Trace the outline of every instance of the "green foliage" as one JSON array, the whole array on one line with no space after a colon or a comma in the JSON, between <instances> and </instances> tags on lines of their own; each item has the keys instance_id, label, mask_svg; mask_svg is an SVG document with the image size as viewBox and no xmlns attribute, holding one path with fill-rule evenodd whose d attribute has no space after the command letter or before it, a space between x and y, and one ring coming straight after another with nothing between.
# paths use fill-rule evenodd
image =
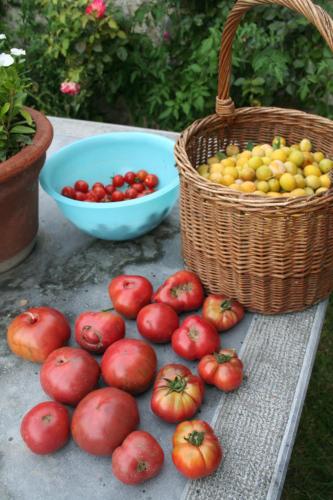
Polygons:
<instances>
[{"instance_id":1,"label":"green foliage","mask_svg":"<svg viewBox=\"0 0 333 500\"><path fill-rule=\"evenodd\" d=\"M5 66L0 64L0 162L5 160L17 152L24 146L31 142L31 135L35 133L35 127L30 115L24 108L28 90L30 83L25 75L24 60L22 57L15 57ZM10 57L6 40L0 40L0 53L5 54Z\"/></svg>"},{"instance_id":2,"label":"green foliage","mask_svg":"<svg viewBox=\"0 0 333 500\"><path fill-rule=\"evenodd\" d=\"M22 13L15 36L24 42L29 55L28 61L34 81L34 104L50 114L108 121L125 121L133 124L177 130L181 130L196 119L214 112L217 83L217 67L222 28L234 0L166 0L162 2L151 0L146 1L131 15L127 17L109 1L106 16L99 19L86 15L85 10L89 0L16 0ZM237 106L260 105L269 106L273 105L299 108L329 117L333 117L333 58L320 34L302 17L278 6L252 8L243 19L237 32L233 47L232 82L231 94ZM67 80L79 81L82 90L78 96L63 95L59 91L60 82ZM333 10L329 0L321 0L320 4L333 14Z\"/></svg>"}]
</instances>

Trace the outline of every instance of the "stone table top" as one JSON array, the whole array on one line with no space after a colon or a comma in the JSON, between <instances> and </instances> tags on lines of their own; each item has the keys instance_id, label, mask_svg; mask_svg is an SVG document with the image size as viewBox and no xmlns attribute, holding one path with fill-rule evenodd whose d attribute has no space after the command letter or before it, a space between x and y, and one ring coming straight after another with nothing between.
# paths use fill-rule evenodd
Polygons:
<instances>
[{"instance_id":1,"label":"stone table top","mask_svg":"<svg viewBox=\"0 0 333 500\"><path fill-rule=\"evenodd\" d=\"M96 457L83 453L72 441L57 454L41 457L28 452L20 438L19 429L21 418L35 404L48 399L39 385L39 366L16 357L8 350L5 332L10 319L28 307L46 305L61 309L73 324L77 314L86 309L98 310L109 306L107 286L111 278L121 273L141 274L147 276L155 287L171 274L184 266L181 255L177 207L156 230L136 240L127 242L111 242L94 239L78 230L63 218L52 199L40 191L40 228L36 248L25 262L0 276L1 307L0 368L0 500L7 500L93 500L189 500L276 500L280 496L314 361L327 305L326 301L301 313L269 316L248 313L242 322L222 337L223 347L236 347L244 363L246 378L242 386L234 393L222 394L212 387L207 387L205 402L197 416L213 424L224 449L224 460L216 473L207 479L189 482L178 473L171 462L171 442L174 426L161 421L151 413L149 406L151 390L137 398L141 417L140 428L151 432L159 441L164 449L166 458L163 470L157 478L137 487L125 486L112 477L109 458ZM51 118L56 133L49 154L80 138L96 134L134 129L130 127L57 118ZM168 346L156 345L159 367L168 362L181 362L195 370L195 363L185 362L176 356ZM134 321L127 321L127 336L138 337ZM150 131L176 139L177 134L170 132Z\"/></svg>"}]
</instances>

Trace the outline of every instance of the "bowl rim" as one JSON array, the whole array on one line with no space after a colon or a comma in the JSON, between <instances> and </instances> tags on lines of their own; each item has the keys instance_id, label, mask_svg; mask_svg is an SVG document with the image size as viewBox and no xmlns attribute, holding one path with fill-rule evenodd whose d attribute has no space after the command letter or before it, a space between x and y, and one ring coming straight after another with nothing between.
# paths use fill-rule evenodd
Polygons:
<instances>
[{"instance_id":1,"label":"bowl rim","mask_svg":"<svg viewBox=\"0 0 333 500\"><path fill-rule=\"evenodd\" d=\"M137 198L116 203L84 202L65 197L55 190L51 184L46 179L48 165L51 160L55 160L58 155L69 149L82 143L93 142L101 138L127 138L130 136L140 138L154 138L157 142L168 143L174 147L176 141L172 139L156 133L138 132L119 132L115 131L103 134L98 134L77 140L63 147L51 155L46 161L42 169L39 177L39 181L44 191L52 197L56 201L63 204L75 207L81 207L101 209L112 209L137 205L144 203L148 200L156 199L162 196L178 187L180 183L179 174L175 163L175 169L177 173L176 178L166 186L152 193L148 196Z\"/></svg>"}]
</instances>

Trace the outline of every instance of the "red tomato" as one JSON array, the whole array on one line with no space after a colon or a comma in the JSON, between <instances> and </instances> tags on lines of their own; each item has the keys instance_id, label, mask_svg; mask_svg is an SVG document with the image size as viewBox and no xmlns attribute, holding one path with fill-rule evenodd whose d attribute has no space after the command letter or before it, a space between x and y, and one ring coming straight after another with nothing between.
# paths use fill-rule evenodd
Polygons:
<instances>
[{"instance_id":1,"label":"red tomato","mask_svg":"<svg viewBox=\"0 0 333 500\"><path fill-rule=\"evenodd\" d=\"M144 170L141 170L136 173L136 182L144 182L144 181L148 174L148 172Z\"/></svg>"},{"instance_id":2,"label":"red tomato","mask_svg":"<svg viewBox=\"0 0 333 500\"><path fill-rule=\"evenodd\" d=\"M87 311L82 313L76 318L75 325L75 336L78 344L89 351L97 353L103 353L111 344L125 336L125 324L122 318L116 314L108 311L101 311L97 312Z\"/></svg>"},{"instance_id":3,"label":"red tomato","mask_svg":"<svg viewBox=\"0 0 333 500\"><path fill-rule=\"evenodd\" d=\"M116 190L112 193L111 197L111 201L114 202L119 202L124 200L125 198L125 196L123 192L118 190Z\"/></svg>"},{"instance_id":4,"label":"red tomato","mask_svg":"<svg viewBox=\"0 0 333 500\"><path fill-rule=\"evenodd\" d=\"M65 186L62 190L61 193L62 195L71 199L75 199L75 191L73 187L69 186Z\"/></svg>"},{"instance_id":5,"label":"red tomato","mask_svg":"<svg viewBox=\"0 0 333 500\"><path fill-rule=\"evenodd\" d=\"M125 173L124 178L125 182L129 185L132 185L135 181L136 176L134 172L128 171L130 172Z\"/></svg>"},{"instance_id":6,"label":"red tomato","mask_svg":"<svg viewBox=\"0 0 333 500\"><path fill-rule=\"evenodd\" d=\"M108 289L111 300L116 311L120 313L129 319L135 319L140 309L151 302L152 292L153 294L153 288L150 282L145 277L133 275L119 275L110 282Z\"/></svg>"},{"instance_id":7,"label":"red tomato","mask_svg":"<svg viewBox=\"0 0 333 500\"><path fill-rule=\"evenodd\" d=\"M86 193L78 191L76 191L75 194L75 199L78 201L85 201L87 196Z\"/></svg>"},{"instance_id":8,"label":"red tomato","mask_svg":"<svg viewBox=\"0 0 333 500\"><path fill-rule=\"evenodd\" d=\"M75 406L84 396L94 389L98 381L100 373L100 369L98 363L92 356L82 349L69 347L62 347L54 351L50 354L40 370L40 380L43 390L51 397L59 402Z\"/></svg>"},{"instance_id":9,"label":"red tomato","mask_svg":"<svg viewBox=\"0 0 333 500\"><path fill-rule=\"evenodd\" d=\"M97 202L99 201L94 191L89 191L86 196L86 197L85 201L88 202Z\"/></svg>"},{"instance_id":10,"label":"red tomato","mask_svg":"<svg viewBox=\"0 0 333 500\"><path fill-rule=\"evenodd\" d=\"M99 186L95 186L93 189L93 191L98 201L102 200L105 196L106 195L106 191L105 191L104 187Z\"/></svg>"},{"instance_id":11,"label":"red tomato","mask_svg":"<svg viewBox=\"0 0 333 500\"><path fill-rule=\"evenodd\" d=\"M185 311L195 310L201 307L204 299L204 293L202 285L198 277L194 273L185 270L181 270L169 277L158 289L153 296L153 301L165 303L171 306L178 313Z\"/></svg>"},{"instance_id":12,"label":"red tomato","mask_svg":"<svg viewBox=\"0 0 333 500\"><path fill-rule=\"evenodd\" d=\"M104 189L104 184L100 182L97 182L93 184L92 189L93 190L98 187L98 188L100 187Z\"/></svg>"},{"instance_id":13,"label":"red tomato","mask_svg":"<svg viewBox=\"0 0 333 500\"><path fill-rule=\"evenodd\" d=\"M115 186L114 186L111 184L107 185L104 188L106 192L108 195L112 195L112 194L115 190Z\"/></svg>"},{"instance_id":14,"label":"red tomato","mask_svg":"<svg viewBox=\"0 0 333 500\"><path fill-rule=\"evenodd\" d=\"M224 331L229 329L236 325L244 316L245 312L243 306L235 300L229 299L223 295L209 295L205 300L203 305L202 316L213 324L218 331Z\"/></svg>"},{"instance_id":15,"label":"red tomato","mask_svg":"<svg viewBox=\"0 0 333 500\"><path fill-rule=\"evenodd\" d=\"M153 188L157 185L159 181L157 176L153 174L148 174L144 181L145 185L149 188Z\"/></svg>"},{"instance_id":16,"label":"red tomato","mask_svg":"<svg viewBox=\"0 0 333 500\"><path fill-rule=\"evenodd\" d=\"M32 308L20 314L10 323L7 333L7 339L9 347L16 355L33 362L43 363L51 352L65 344L68 340L70 336L70 325L62 313L55 309L47 307L41 307L37 308Z\"/></svg>"},{"instance_id":17,"label":"red tomato","mask_svg":"<svg viewBox=\"0 0 333 500\"><path fill-rule=\"evenodd\" d=\"M241 385L243 378L243 364L233 349L223 349L216 353L204 356L200 361L198 365L198 370L199 374L206 383L214 385L219 389L226 392L232 391L236 389Z\"/></svg>"},{"instance_id":18,"label":"red tomato","mask_svg":"<svg viewBox=\"0 0 333 500\"><path fill-rule=\"evenodd\" d=\"M191 417L196 413L202 403L204 394L204 386L200 377L193 375L188 368L180 364L168 364L159 370L154 384L151 402L151 409L155 414L164 420L171 423L175 423Z\"/></svg>"},{"instance_id":19,"label":"red tomato","mask_svg":"<svg viewBox=\"0 0 333 500\"><path fill-rule=\"evenodd\" d=\"M22 438L30 450L35 453L41 455L55 452L66 444L69 438L70 432L70 422L68 410L62 405L56 402L50 401L46 401L35 406L26 413L22 420L20 430Z\"/></svg>"},{"instance_id":20,"label":"red tomato","mask_svg":"<svg viewBox=\"0 0 333 500\"><path fill-rule=\"evenodd\" d=\"M173 444L172 459L177 469L186 477L190 479L198 479L209 475L216 471L222 459L223 453L221 446L213 430L208 423L201 420L184 421L178 425L173 436Z\"/></svg>"},{"instance_id":21,"label":"red tomato","mask_svg":"<svg viewBox=\"0 0 333 500\"><path fill-rule=\"evenodd\" d=\"M138 182L132 184L132 188L136 190L139 193L143 192L145 188L143 184L144 183Z\"/></svg>"},{"instance_id":22,"label":"red tomato","mask_svg":"<svg viewBox=\"0 0 333 500\"><path fill-rule=\"evenodd\" d=\"M172 334L172 348L178 355L190 360L200 359L207 354L213 353L220 348L220 338L218 332L212 324L198 315L191 315L185 319L181 326Z\"/></svg>"},{"instance_id":23,"label":"red tomato","mask_svg":"<svg viewBox=\"0 0 333 500\"><path fill-rule=\"evenodd\" d=\"M125 191L125 198L128 199L134 199L136 198L138 193L135 189L131 188L130 188Z\"/></svg>"},{"instance_id":24,"label":"red tomato","mask_svg":"<svg viewBox=\"0 0 333 500\"><path fill-rule=\"evenodd\" d=\"M157 358L154 349L144 341L136 339L121 339L110 346L103 355L101 366L103 378L106 384L110 385L134 394L138 394L146 391L152 382L156 372L157 362Z\"/></svg>"},{"instance_id":25,"label":"red tomato","mask_svg":"<svg viewBox=\"0 0 333 500\"><path fill-rule=\"evenodd\" d=\"M179 326L179 319L177 314L169 305L161 303L162 304L149 304L140 310L137 317L137 327L140 334L144 337L153 342L160 343L165 343L170 341L173 333Z\"/></svg>"},{"instance_id":26,"label":"red tomato","mask_svg":"<svg viewBox=\"0 0 333 500\"><path fill-rule=\"evenodd\" d=\"M135 399L129 394L116 388L107 387L90 392L79 404L74 411L71 425L72 435L74 440L80 448L89 453L96 455L110 456L117 447L121 444L128 434L135 430L139 423L139 414L137 405Z\"/></svg>"},{"instance_id":27,"label":"red tomato","mask_svg":"<svg viewBox=\"0 0 333 500\"><path fill-rule=\"evenodd\" d=\"M80 180L76 181L74 186L75 190L83 193L87 193L89 189L89 186L87 182L83 180Z\"/></svg>"},{"instance_id":28,"label":"red tomato","mask_svg":"<svg viewBox=\"0 0 333 500\"><path fill-rule=\"evenodd\" d=\"M164 462L164 453L161 447L155 438L150 433L143 431L134 431L126 437L122 444L114 452L112 456L112 471L116 478L122 482L129 485L139 484L157 475L160 471Z\"/></svg>"},{"instance_id":29,"label":"red tomato","mask_svg":"<svg viewBox=\"0 0 333 500\"><path fill-rule=\"evenodd\" d=\"M115 187L121 187L123 186L125 181L123 176L118 174L113 177L112 182Z\"/></svg>"}]
</instances>

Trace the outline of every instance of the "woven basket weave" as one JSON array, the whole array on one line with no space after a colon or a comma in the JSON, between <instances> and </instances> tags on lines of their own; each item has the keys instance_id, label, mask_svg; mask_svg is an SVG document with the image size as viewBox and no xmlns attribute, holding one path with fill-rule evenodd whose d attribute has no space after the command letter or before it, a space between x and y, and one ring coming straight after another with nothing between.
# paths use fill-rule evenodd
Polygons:
<instances>
[{"instance_id":1,"label":"woven basket weave","mask_svg":"<svg viewBox=\"0 0 333 500\"><path fill-rule=\"evenodd\" d=\"M288 7L302 14L317 27L333 51L333 22L326 12L308 0L238 0L228 17L223 34L219 63L219 80L216 113L194 123L182 133L175 147L176 158L181 180L181 227L183 254L186 266L198 274L209 293L223 293L238 300L251 310L263 313L277 313L302 310L328 296L333 288L333 189L319 196L292 198L269 198L242 193L209 181L197 173L197 167L232 141L243 149L249 141L256 143L270 143L275 135L284 136L290 145L299 142L305 137L310 139L315 149L322 151L329 157L333 158L333 122L327 119L295 110L275 108L236 108L229 96L231 69L232 43L243 14L255 5L276 4Z\"/></svg>"}]
</instances>

